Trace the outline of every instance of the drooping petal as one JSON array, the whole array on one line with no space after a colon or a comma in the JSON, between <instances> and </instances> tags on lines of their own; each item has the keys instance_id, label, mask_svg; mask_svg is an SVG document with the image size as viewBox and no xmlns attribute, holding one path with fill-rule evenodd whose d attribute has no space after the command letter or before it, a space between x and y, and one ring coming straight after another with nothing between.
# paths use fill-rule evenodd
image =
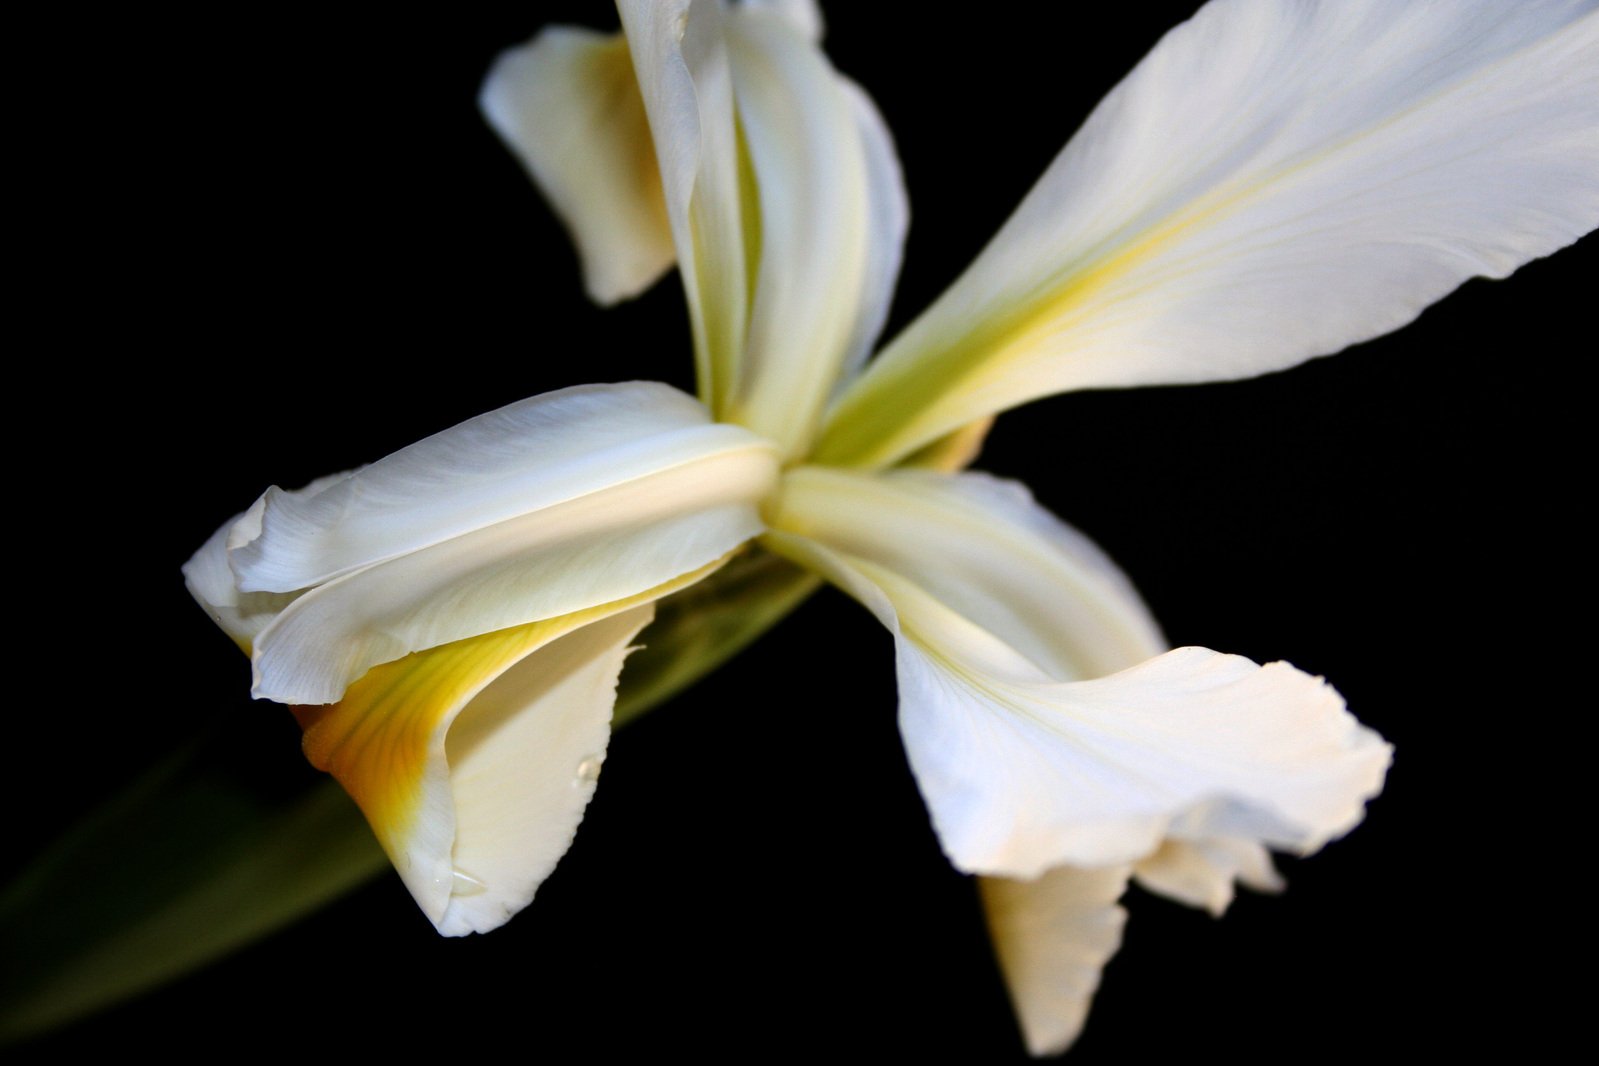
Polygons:
<instances>
[{"instance_id":1,"label":"drooping petal","mask_svg":"<svg viewBox=\"0 0 1599 1066\"><path fill-rule=\"evenodd\" d=\"M1177 649L1106 677L1072 682L1099 653L1123 654L1133 641L1154 639L1110 595L1079 609L1077 628L1056 627L1061 602L1093 594L1092 569L1069 557L1050 568L1011 561L1060 550L1059 523L1014 492L1010 504L933 531L916 518L923 535L910 547L893 539L901 530L894 512L917 513L937 491L937 475L911 471L888 476L807 470L791 472L763 543L821 573L870 608L896 637L901 727L910 761L944 848L958 868L971 872L1030 879L1057 865L1096 867L1135 861L1157 850L1164 838L1242 837L1284 850L1311 852L1361 820L1364 801L1378 791L1390 757L1387 745L1355 721L1331 687L1282 663L1264 665L1198 648ZM970 490L964 485L947 493L951 511ZM1095 636L1085 622L1098 616L1107 632ZM978 482L997 505L1003 501L988 482Z\"/></svg>"},{"instance_id":2,"label":"drooping petal","mask_svg":"<svg viewBox=\"0 0 1599 1066\"><path fill-rule=\"evenodd\" d=\"M1158 655L1169 648L1152 616L1125 575L1095 544L1039 506L1024 486L979 473L950 476L927 470L897 470L879 476L802 466L785 476L777 527L807 536L850 558L869 565L942 604L950 614L991 634L1002 658L1021 656L1026 664L1015 667L1026 676L1059 680L1083 680L1114 672Z\"/></svg>"},{"instance_id":3,"label":"drooping petal","mask_svg":"<svg viewBox=\"0 0 1599 1066\"><path fill-rule=\"evenodd\" d=\"M1175 30L1104 100L973 266L878 359L835 407L813 460L832 464L883 465L985 414L1061 390L1239 378L1280 369L1398 328L1471 276L1503 277L1530 259L1551 253L1599 225L1599 13L1593 0L1484 1L1399 5L1381 0L1330 0L1293 4L1251 0L1216 0Z\"/></svg>"},{"instance_id":4,"label":"drooping petal","mask_svg":"<svg viewBox=\"0 0 1599 1066\"><path fill-rule=\"evenodd\" d=\"M1124 669L1167 649L1158 627L1127 578L1094 544L1038 507L1024 487L977 473L951 478L926 471L903 470L876 477L804 468L790 474L785 495L788 506L803 512L804 532L843 552L855 554L895 572L923 575L931 592L1027 658L1020 670L1060 680L1089 678ZM981 878L983 903L1006 984L1031 1052L1044 1055L1064 1049L1079 1033L1103 964L1117 948L1124 912L1115 905L1129 875L1125 865L1096 870L1058 867L1033 880ZM951 460L962 463L971 451L956 441L949 448ZM988 545L974 554L971 544Z\"/></svg>"},{"instance_id":5,"label":"drooping petal","mask_svg":"<svg viewBox=\"0 0 1599 1066\"><path fill-rule=\"evenodd\" d=\"M546 29L526 45L501 53L487 77L478 101L486 118L513 151L567 227L579 252L587 292L597 303L608 304L640 294L671 267L676 256L649 129L626 41L618 34L603 34L579 27L557 26Z\"/></svg>"},{"instance_id":6,"label":"drooping petal","mask_svg":"<svg viewBox=\"0 0 1599 1066\"><path fill-rule=\"evenodd\" d=\"M651 601L702 578L715 563L647 592L587 610L441 645L377 667L356 681L338 704L297 708L309 760L336 776L356 800L413 896L439 931L451 936L496 928L522 907L569 847L604 757L617 679L633 636L651 619Z\"/></svg>"},{"instance_id":7,"label":"drooping petal","mask_svg":"<svg viewBox=\"0 0 1599 1066\"><path fill-rule=\"evenodd\" d=\"M1285 884L1275 869L1268 851L1256 841L1233 837L1213 837L1194 841L1167 839L1157 851L1139 861L1135 867L1137 882L1145 889L1220 916L1232 902L1237 883L1261 892L1278 892Z\"/></svg>"},{"instance_id":8,"label":"drooping petal","mask_svg":"<svg viewBox=\"0 0 1599 1066\"><path fill-rule=\"evenodd\" d=\"M1059 867L1032 881L979 877L979 885L992 941L1029 1052L1036 1056L1058 1054L1071 1045L1080 1034L1105 964L1119 947L1127 913L1118 903L1129 878L1129 867L1120 865L1097 869Z\"/></svg>"},{"instance_id":9,"label":"drooping petal","mask_svg":"<svg viewBox=\"0 0 1599 1066\"><path fill-rule=\"evenodd\" d=\"M665 386L636 382L561 390L473 419L312 492L270 492L231 527L226 552L241 596L272 594L277 613L264 625L251 618L257 696L292 703L330 703L370 667L417 650L626 598L714 561L762 529L756 506L776 482L775 449L738 427L711 424L702 406ZM218 598L212 543L193 564L214 604Z\"/></svg>"},{"instance_id":10,"label":"drooping petal","mask_svg":"<svg viewBox=\"0 0 1599 1066\"><path fill-rule=\"evenodd\" d=\"M702 396L719 418L745 425L780 444L789 456L802 455L843 372L865 354L886 315L908 216L891 140L867 97L830 67L805 25L781 5L621 4L656 147L695 332Z\"/></svg>"}]
</instances>

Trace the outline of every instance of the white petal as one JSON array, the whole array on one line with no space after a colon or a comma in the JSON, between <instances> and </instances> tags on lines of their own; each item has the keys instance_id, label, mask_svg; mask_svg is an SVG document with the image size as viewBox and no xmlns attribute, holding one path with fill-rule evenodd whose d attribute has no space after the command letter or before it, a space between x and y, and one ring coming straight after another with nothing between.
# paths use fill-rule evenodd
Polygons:
<instances>
[{"instance_id":1,"label":"white petal","mask_svg":"<svg viewBox=\"0 0 1599 1066\"><path fill-rule=\"evenodd\" d=\"M1005 540L982 534L982 521L929 525L917 516L899 521L904 476L809 474L786 487L764 542L773 550L814 569L861 601L896 635L901 729L911 764L944 848L957 867L972 872L1030 879L1058 864L1095 866L1134 861L1155 851L1164 837L1238 836L1306 853L1359 822L1365 800L1379 790L1389 759L1389 747L1353 719L1331 687L1280 662L1266 666L1197 648L1178 649L1108 677L1070 683L1056 679L1086 663L1078 631L1066 630L1055 653L1035 626L1055 609L1048 591L1070 589L1074 562L1037 569L1037 590L1015 584L1033 567L1009 562L1022 548L1046 550L1048 539L1018 522ZM875 485L875 492L837 491L850 478ZM919 541L907 548L896 539L919 528ZM1108 595L1106 619L1125 626ZM919 489L928 494L938 475L922 474ZM1109 647L1128 647L1120 636Z\"/></svg>"},{"instance_id":2,"label":"white petal","mask_svg":"<svg viewBox=\"0 0 1599 1066\"><path fill-rule=\"evenodd\" d=\"M735 375L747 328L748 276L745 216L756 209L742 186L741 152L735 117L732 80L723 27L725 15L718 0L619 0L618 6L654 142L667 211L689 307L701 399L718 412Z\"/></svg>"},{"instance_id":3,"label":"white petal","mask_svg":"<svg viewBox=\"0 0 1599 1066\"><path fill-rule=\"evenodd\" d=\"M1164 841L1159 849L1136 864L1136 876L1141 887L1220 917L1233 900L1235 882L1262 892L1279 892L1285 884L1274 868L1269 852L1257 842L1240 838L1215 837L1192 841L1169 839Z\"/></svg>"},{"instance_id":4,"label":"white petal","mask_svg":"<svg viewBox=\"0 0 1599 1066\"><path fill-rule=\"evenodd\" d=\"M451 936L493 929L524 907L571 843L583 811L594 790L609 739L611 710L621 668L634 637L652 617L647 605L583 627L523 659L473 699L446 734L446 752L456 816L451 899L437 927Z\"/></svg>"},{"instance_id":5,"label":"white petal","mask_svg":"<svg viewBox=\"0 0 1599 1066\"><path fill-rule=\"evenodd\" d=\"M702 396L720 419L748 426L795 456L804 452L843 373L863 357L886 316L908 216L892 142L865 93L836 73L817 47L807 19L796 21L783 5L742 5L725 11L713 5L622 3L621 8L661 165L663 184L694 326Z\"/></svg>"},{"instance_id":6,"label":"white petal","mask_svg":"<svg viewBox=\"0 0 1599 1066\"><path fill-rule=\"evenodd\" d=\"M249 655L256 637L300 592L243 592L238 587L237 578L230 564L229 552L259 537L266 499L263 495L247 510L222 525L182 567L186 586L216 624ZM279 495L308 499L350 476L350 471L319 478L304 488Z\"/></svg>"},{"instance_id":7,"label":"white petal","mask_svg":"<svg viewBox=\"0 0 1599 1066\"><path fill-rule=\"evenodd\" d=\"M616 682L631 640L651 618L651 601L705 575L697 572L644 594L568 616L536 622L444 645L380 666L356 682L337 705L295 708L305 732L305 753L314 764L334 774L358 803L407 886L431 921L447 936L495 928L524 906L570 845L604 758Z\"/></svg>"},{"instance_id":8,"label":"white petal","mask_svg":"<svg viewBox=\"0 0 1599 1066\"><path fill-rule=\"evenodd\" d=\"M741 6L748 9L767 11L779 16L788 22L790 26L806 40L813 44L819 43L824 33L825 27L823 16L815 0L741 0Z\"/></svg>"},{"instance_id":9,"label":"white petal","mask_svg":"<svg viewBox=\"0 0 1599 1066\"><path fill-rule=\"evenodd\" d=\"M849 79L841 79L840 85L854 111L863 147L867 181L866 236L867 257L853 330L845 350L841 379L855 372L870 355L888 315L900 271L910 218L907 192L892 135L870 96Z\"/></svg>"},{"instance_id":10,"label":"white petal","mask_svg":"<svg viewBox=\"0 0 1599 1066\"><path fill-rule=\"evenodd\" d=\"M1038 505L1025 486L974 472L953 476L922 470L902 470L873 475L804 466L789 472L783 483L782 507L773 522L784 530L813 538L848 556L904 578L947 608L947 613L976 626L1028 661L1020 676L1080 681L1114 672L1157 655L1168 648L1153 617L1121 570L1092 542Z\"/></svg>"},{"instance_id":11,"label":"white petal","mask_svg":"<svg viewBox=\"0 0 1599 1066\"><path fill-rule=\"evenodd\" d=\"M901 727L912 764L946 850L961 869L1029 878L1060 862L1087 866L1140 859L1173 834L1243 836L1283 850L1310 852L1352 828L1362 818L1364 801L1380 789L1390 749L1348 715L1335 690L1282 662L1266 665L1197 648L1179 649L1109 678L1073 683L1007 683L950 665L946 657L917 650L900 656Z\"/></svg>"},{"instance_id":12,"label":"white petal","mask_svg":"<svg viewBox=\"0 0 1599 1066\"><path fill-rule=\"evenodd\" d=\"M314 492L269 490L259 505L254 536L235 534L229 559L242 591L291 592L521 515L569 501L717 453L749 445L754 439L734 427L714 425L702 406L673 388L652 381L572 387L532 397L471 419L413 444Z\"/></svg>"},{"instance_id":13,"label":"white petal","mask_svg":"<svg viewBox=\"0 0 1599 1066\"><path fill-rule=\"evenodd\" d=\"M1060 866L1032 882L980 877L979 884L993 945L1029 1052L1036 1056L1057 1054L1069 1047L1080 1034L1105 964L1119 947L1127 913L1117 903L1127 884L1129 869L1123 865L1089 870Z\"/></svg>"},{"instance_id":14,"label":"white petal","mask_svg":"<svg viewBox=\"0 0 1599 1066\"><path fill-rule=\"evenodd\" d=\"M670 268L675 256L654 148L626 42L619 33L608 35L577 27L557 26L546 29L527 45L501 53L484 83L478 102L487 120L511 148L570 231L581 258L586 288L594 300L605 305L640 294Z\"/></svg>"},{"instance_id":15,"label":"white petal","mask_svg":"<svg viewBox=\"0 0 1599 1066\"><path fill-rule=\"evenodd\" d=\"M750 318L734 386L718 416L748 426L797 456L807 447L857 336L871 253L868 211L872 200L858 94L850 94L821 53L780 18L756 9L725 20L739 126L748 155L758 214L746 220L746 245L754 254ZM872 280L880 299L882 264L878 268Z\"/></svg>"},{"instance_id":16,"label":"white petal","mask_svg":"<svg viewBox=\"0 0 1599 1066\"><path fill-rule=\"evenodd\" d=\"M244 602L246 596L238 591L227 557L227 543L231 528L244 517L240 514L219 528L183 566L186 587L219 627L248 654L255 636L293 597L279 594L254 594L272 596L274 600L263 610L254 610Z\"/></svg>"},{"instance_id":17,"label":"white petal","mask_svg":"<svg viewBox=\"0 0 1599 1066\"><path fill-rule=\"evenodd\" d=\"M313 703L336 700L348 684L371 667L416 650L626 597L715 560L762 531L757 505L776 482L775 455L763 445L716 454L565 503L523 515L336 579L297 598L255 639L255 696L284 702Z\"/></svg>"},{"instance_id":18,"label":"white petal","mask_svg":"<svg viewBox=\"0 0 1599 1066\"><path fill-rule=\"evenodd\" d=\"M776 454L771 446L738 427L711 424L701 405L664 385L637 383L560 390L472 420L313 491L272 492L231 526L225 546L239 593L226 605L212 543L191 563L198 595L231 633L253 642L256 696L292 703L330 703L370 667L421 649L622 599L716 560L762 529L757 507L776 482Z\"/></svg>"},{"instance_id":19,"label":"white petal","mask_svg":"<svg viewBox=\"0 0 1599 1066\"><path fill-rule=\"evenodd\" d=\"M1383 0L1328 0L1291 4L1252 0L1216 0L1174 31L1105 99L969 271L887 350L835 409L814 459L826 463L883 464L986 414L1047 394L1072 389L1229 379L1280 369L1398 328L1472 275L1503 277L1532 258L1552 253L1599 224L1599 15L1592 0L1488 0L1402 5Z\"/></svg>"}]
</instances>

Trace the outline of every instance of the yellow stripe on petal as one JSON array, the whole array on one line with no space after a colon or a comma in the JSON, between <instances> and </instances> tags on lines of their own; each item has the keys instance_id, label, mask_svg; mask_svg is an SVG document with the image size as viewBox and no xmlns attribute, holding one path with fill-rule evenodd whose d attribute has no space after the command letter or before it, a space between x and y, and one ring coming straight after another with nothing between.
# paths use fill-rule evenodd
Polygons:
<instances>
[{"instance_id":1,"label":"yellow stripe on petal","mask_svg":"<svg viewBox=\"0 0 1599 1066\"><path fill-rule=\"evenodd\" d=\"M1284 4L1230 0L1209 4L1175 30L1100 104L970 269L880 355L835 403L809 461L830 466L886 467L973 420L1046 395L1072 390L1228 380L1279 370L1399 328L1471 276L1501 277L1572 242L1598 225L1599 109L1599 14L1590 3L1505 3L1488 0L1409 5L1401 18L1385 0Z\"/></svg>"},{"instance_id":2,"label":"yellow stripe on petal","mask_svg":"<svg viewBox=\"0 0 1599 1066\"><path fill-rule=\"evenodd\" d=\"M592 667L598 680L581 691L560 692L561 679L518 675L518 682L533 690L545 681L555 700L537 694L526 703L529 714L598 716L597 752L602 757L614 695L615 677L632 636L650 619L649 603L709 576L732 556L725 557L642 593L585 610L440 645L373 668L349 687L344 699L335 704L292 708L304 731L303 746L310 763L334 775L355 800L420 906L443 932L458 933L493 927L527 902L543 872L516 891L525 897L507 906L499 900L502 886L481 884L478 871L456 869L455 854L462 825L482 823L482 813L457 809L464 796L482 804L482 789L465 793L451 776L478 752L446 747L450 728L494 685L531 656L593 625L634 610L637 618L607 636L609 641L560 658L551 667L564 675ZM444 919L454 898L487 894L495 895L499 910L487 921ZM570 842L564 838L554 843L529 841L528 864L546 872ZM550 819L576 824L590 791L573 794L574 810L550 811ZM497 692L493 715L500 728L517 695ZM491 816L536 823L541 811L491 811ZM514 789L501 789L492 801L515 805ZM470 750L496 740L473 732Z\"/></svg>"},{"instance_id":3,"label":"yellow stripe on petal","mask_svg":"<svg viewBox=\"0 0 1599 1066\"><path fill-rule=\"evenodd\" d=\"M335 776L360 806L391 857L398 860L393 840L408 837L423 799L423 779L438 731L480 688L531 652L591 619L583 617L606 608L537 622L446 644L376 667L350 687L344 700L334 705L293 708L304 732L303 748L311 764Z\"/></svg>"},{"instance_id":4,"label":"yellow stripe on petal","mask_svg":"<svg viewBox=\"0 0 1599 1066\"><path fill-rule=\"evenodd\" d=\"M1093 335L1096 317L1112 321L1121 302L1137 298L1154 283L1146 280L1123 285L1140 270L1173 248L1186 234L1246 204L1260 182L1247 189L1214 198L1214 202L1196 205L1117 246L1066 266L1013 305L994 307L966 327L906 357L898 354L909 346L890 347L840 400L812 459L826 465L881 467L901 462L952 471L961 467L919 461L922 450L940 452L947 439L962 441L970 427L991 425L993 414L1053 389L1040 388L1030 370L1031 362L1050 358L1064 336ZM1180 264L1167 272L1181 275Z\"/></svg>"}]
</instances>

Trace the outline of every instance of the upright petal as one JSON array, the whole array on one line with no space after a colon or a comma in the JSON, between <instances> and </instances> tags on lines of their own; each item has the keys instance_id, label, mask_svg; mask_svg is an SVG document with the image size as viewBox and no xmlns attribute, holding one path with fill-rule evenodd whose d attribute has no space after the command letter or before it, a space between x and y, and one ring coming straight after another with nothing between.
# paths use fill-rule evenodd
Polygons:
<instances>
[{"instance_id":1,"label":"upright petal","mask_svg":"<svg viewBox=\"0 0 1599 1066\"><path fill-rule=\"evenodd\" d=\"M844 352L840 386L863 364L874 348L888 315L901 266L910 217L908 197L893 137L871 97L855 83L843 78L841 88L849 98L863 146L867 181L866 198L867 245L861 292L854 310L854 327Z\"/></svg>"},{"instance_id":2,"label":"upright petal","mask_svg":"<svg viewBox=\"0 0 1599 1066\"><path fill-rule=\"evenodd\" d=\"M191 563L191 586L217 617L253 643L257 696L292 703L330 703L371 667L432 646L624 599L717 560L762 529L757 507L776 482L776 453L771 446L738 427L712 424L702 406L663 385L637 383L560 390L475 418L336 481L294 494L273 490L231 526L223 552L236 580L233 607L219 581L216 537ZM264 596L271 620L252 615L247 627L223 612L257 606Z\"/></svg>"},{"instance_id":3,"label":"upright petal","mask_svg":"<svg viewBox=\"0 0 1599 1066\"><path fill-rule=\"evenodd\" d=\"M886 315L908 216L892 144L871 103L857 87L838 76L817 47L809 19L793 17L792 5L622 4L622 10L656 146L695 333L702 396L720 418L747 426L778 443L790 457L804 453L842 374L862 358Z\"/></svg>"},{"instance_id":4,"label":"upright petal","mask_svg":"<svg viewBox=\"0 0 1599 1066\"><path fill-rule=\"evenodd\" d=\"M1058 1054L1070 1046L1081 1032L1104 966L1119 947L1127 913L1117 902L1128 884L1129 867L1121 865L1097 869L1057 867L1032 882L980 877L979 885L992 941L1029 1052L1036 1056Z\"/></svg>"},{"instance_id":5,"label":"upright petal","mask_svg":"<svg viewBox=\"0 0 1599 1066\"><path fill-rule=\"evenodd\" d=\"M336 777L355 799L417 902L442 933L456 935L495 928L526 904L571 842L604 758L617 679L631 639L650 619L652 601L704 576L715 564L620 601L435 647L377 667L353 683L337 705L297 707L307 758Z\"/></svg>"},{"instance_id":6,"label":"upright petal","mask_svg":"<svg viewBox=\"0 0 1599 1066\"><path fill-rule=\"evenodd\" d=\"M770 12L786 20L794 30L812 44L819 44L825 29L823 16L815 0L740 0L741 6Z\"/></svg>"},{"instance_id":7,"label":"upright petal","mask_svg":"<svg viewBox=\"0 0 1599 1066\"><path fill-rule=\"evenodd\" d=\"M846 87L818 49L775 14L745 9L727 23L739 128L748 156L757 214L747 222L752 274L749 328L733 389L718 414L778 442L791 457L807 449L857 338L873 242L868 213L873 198L861 123L870 120L870 105ZM871 279L882 299L880 269Z\"/></svg>"},{"instance_id":8,"label":"upright petal","mask_svg":"<svg viewBox=\"0 0 1599 1066\"><path fill-rule=\"evenodd\" d=\"M1599 224L1599 15L1593 0L1398 4L1385 0L1216 0L1175 30L1103 101L971 268L875 362L834 408L813 459L828 464L884 465L977 418L1049 393L1073 389L1235 379L1279 369L1398 328L1471 276L1503 277L1532 258L1552 253Z\"/></svg>"},{"instance_id":9,"label":"upright petal","mask_svg":"<svg viewBox=\"0 0 1599 1066\"><path fill-rule=\"evenodd\" d=\"M619 0L618 6L654 142L666 206L688 303L694 343L699 397L718 413L734 378L747 327L750 265L745 221L756 212L736 124L732 80L723 26L726 14L719 0Z\"/></svg>"},{"instance_id":10,"label":"upright petal","mask_svg":"<svg viewBox=\"0 0 1599 1066\"><path fill-rule=\"evenodd\" d=\"M1107 677L1081 681L1094 657L1156 639L1122 606L1113 581L1091 562L1103 558L1090 548L1068 553L1061 525L1021 496L983 490L993 509L945 522L935 534L917 513L941 505L951 515L970 510L970 476L945 479L921 471L862 476L807 468L789 475L764 544L822 573L868 606L896 636L901 727L912 766L947 854L964 871L1030 879L1058 865L1097 867L1134 862L1156 851L1165 838L1240 837L1287 850L1310 852L1360 821L1365 800L1378 791L1390 756L1386 744L1351 718L1333 689L1281 662L1266 666L1194 647L1169 652ZM1029 566L1018 558L1059 555L1051 566ZM1059 606L1092 595L1097 580L1100 597L1082 608ZM914 542L899 539L908 527L924 531ZM1076 611L1075 627L1057 621Z\"/></svg>"},{"instance_id":11,"label":"upright petal","mask_svg":"<svg viewBox=\"0 0 1599 1066\"><path fill-rule=\"evenodd\" d=\"M675 255L653 144L626 41L618 34L603 34L579 27L557 26L545 29L528 44L500 54L481 88L480 106L486 118L513 151L567 227L579 252L587 292L597 303L608 304L640 294L672 266Z\"/></svg>"},{"instance_id":12,"label":"upright petal","mask_svg":"<svg viewBox=\"0 0 1599 1066\"><path fill-rule=\"evenodd\" d=\"M584 27L551 26L523 46L506 50L496 59L480 92L479 105L487 121L510 147L569 230L580 255L586 287L594 301L607 305L636 295L652 285L677 258L654 145L627 40L621 33L605 34ZM813 0L746 0L742 6L768 12L813 46L822 35L822 17Z\"/></svg>"}]
</instances>

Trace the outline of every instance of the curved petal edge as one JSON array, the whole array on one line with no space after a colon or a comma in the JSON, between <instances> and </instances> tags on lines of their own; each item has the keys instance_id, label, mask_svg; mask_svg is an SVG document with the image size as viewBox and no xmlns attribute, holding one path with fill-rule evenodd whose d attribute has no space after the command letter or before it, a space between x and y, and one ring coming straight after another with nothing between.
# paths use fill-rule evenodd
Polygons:
<instances>
[{"instance_id":1,"label":"curved petal edge","mask_svg":"<svg viewBox=\"0 0 1599 1066\"><path fill-rule=\"evenodd\" d=\"M901 730L911 764L945 851L958 869L1026 880L1060 864L1091 868L1138 861L1156 852L1168 837L1188 841L1231 837L1305 854L1354 826L1381 787L1391 754L1388 744L1353 718L1332 686L1285 663L1260 664L1196 647L1158 653L1159 637L1124 578L1102 555L1011 485L978 476L909 471L875 475L806 469L790 472L761 543L825 577L871 609L895 636Z\"/></svg>"}]
</instances>

